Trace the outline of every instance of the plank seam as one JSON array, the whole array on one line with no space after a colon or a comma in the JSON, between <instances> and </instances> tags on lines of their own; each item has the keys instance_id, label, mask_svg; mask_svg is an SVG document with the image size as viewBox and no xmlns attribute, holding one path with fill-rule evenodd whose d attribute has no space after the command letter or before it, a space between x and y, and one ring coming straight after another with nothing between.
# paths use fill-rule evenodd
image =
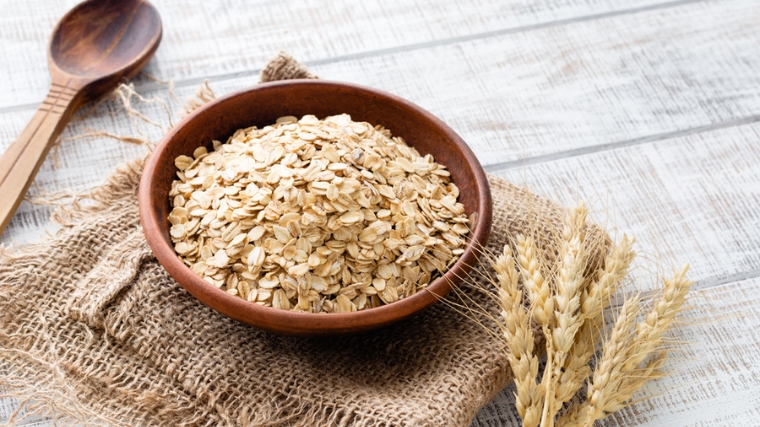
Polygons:
<instances>
[{"instance_id":1,"label":"plank seam","mask_svg":"<svg viewBox=\"0 0 760 427\"><path fill-rule=\"evenodd\" d=\"M760 277L760 269L756 269L724 276L717 276L695 281L690 290L690 295L695 292L732 284ZM660 290L649 290L641 292L640 297L642 301L650 301L659 294ZM610 307L617 308L623 305L625 299L623 295L617 295L613 297Z\"/></svg>"},{"instance_id":2,"label":"plank seam","mask_svg":"<svg viewBox=\"0 0 760 427\"><path fill-rule=\"evenodd\" d=\"M692 291L697 290L704 290L753 279L760 277L760 268L756 269L724 276L714 277L696 281L692 287Z\"/></svg>"},{"instance_id":3,"label":"plank seam","mask_svg":"<svg viewBox=\"0 0 760 427\"><path fill-rule=\"evenodd\" d=\"M555 161L601 152L608 151L688 136L701 133L754 123L760 121L760 115L753 115L733 120L713 123L707 125L694 127L644 136L626 140L583 147L520 159L483 166L484 170L491 173L497 173L501 171Z\"/></svg>"}]
</instances>

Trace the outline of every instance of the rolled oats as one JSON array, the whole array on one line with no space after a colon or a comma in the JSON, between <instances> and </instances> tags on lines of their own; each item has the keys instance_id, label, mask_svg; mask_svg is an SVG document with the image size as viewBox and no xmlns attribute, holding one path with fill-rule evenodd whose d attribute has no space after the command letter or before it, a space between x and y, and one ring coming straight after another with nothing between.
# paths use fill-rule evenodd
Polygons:
<instances>
[{"instance_id":1,"label":"rolled oats","mask_svg":"<svg viewBox=\"0 0 760 427\"><path fill-rule=\"evenodd\" d=\"M462 204L457 201L459 190L450 180L449 172L430 155L420 156L417 151L382 127L352 121L349 115L330 116L322 120L308 114L299 120L292 116L281 117L271 127L239 129L225 144L214 140L212 152L201 146L192 155L175 158L177 176L170 193L170 233L176 252L186 265L210 284L250 302L282 309L311 312L351 312L391 303L423 289L457 260L464 250L469 221Z\"/></svg>"}]
</instances>

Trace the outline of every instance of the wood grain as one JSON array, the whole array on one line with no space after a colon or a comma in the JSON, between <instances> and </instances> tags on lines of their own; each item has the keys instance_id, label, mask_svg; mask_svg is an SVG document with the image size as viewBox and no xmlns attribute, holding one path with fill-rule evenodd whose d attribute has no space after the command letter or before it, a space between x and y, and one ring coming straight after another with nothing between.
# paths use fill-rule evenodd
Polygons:
<instances>
[{"instance_id":1,"label":"wood grain","mask_svg":"<svg viewBox=\"0 0 760 427\"><path fill-rule=\"evenodd\" d=\"M79 94L64 95L63 88L57 94L52 87L51 92L39 108L25 129L12 145L0 156L0 192L4 197L4 203L0 208L0 234L4 231L24 197L51 148L73 114L81 103L72 99L77 97L81 101Z\"/></svg>"},{"instance_id":2,"label":"wood grain","mask_svg":"<svg viewBox=\"0 0 760 427\"><path fill-rule=\"evenodd\" d=\"M443 118L472 145L484 164L496 164L611 143L619 143L704 126L712 126L760 114L760 79L755 71L760 65L760 52L751 48L760 42L760 33L753 24L760 18L760 11L743 0L733 0L714 4L695 4L537 30L401 53L314 66L316 72L328 78L371 85L404 96ZM253 76L216 82L213 87L221 94L253 84Z\"/></svg>"},{"instance_id":3,"label":"wood grain","mask_svg":"<svg viewBox=\"0 0 760 427\"><path fill-rule=\"evenodd\" d=\"M730 0L716 3L699 3L536 30L426 49L314 67L319 75L352 82L363 82L407 97L440 117L468 141L484 164L490 165L617 143L760 115L760 51L752 47L760 44L760 7L743 0Z\"/></svg>"},{"instance_id":4,"label":"wood grain","mask_svg":"<svg viewBox=\"0 0 760 427\"><path fill-rule=\"evenodd\" d=\"M140 132L156 141L163 132L160 128L143 124L138 132L129 118L112 102L102 104L97 113L86 116L85 112L80 113L62 134L63 140L58 147L54 147L40 169L32 186L27 194L28 198L65 193L78 193L101 183L117 165L147 153L147 146L129 143L106 137L86 137L73 140L65 140L76 136L90 134L97 130L105 130L114 135L140 136ZM38 241L43 238L45 229L56 230L55 225L50 223L49 218L55 207L44 205L33 205L27 202L22 202L17 213L0 239L5 243L20 243ZM23 129L28 112L0 115L0 122L11 116L19 129ZM14 129L9 131L0 124L0 132L3 136L3 141L10 142L17 136ZM5 139L6 132L13 137ZM163 123L168 124L168 120L164 119Z\"/></svg>"},{"instance_id":5,"label":"wood grain","mask_svg":"<svg viewBox=\"0 0 760 427\"><path fill-rule=\"evenodd\" d=\"M757 143L760 138L760 122L629 147L501 171L500 175L513 182L526 185L534 191L568 205L586 200L596 212L596 220L617 234L627 233L637 238L637 247L646 253L641 256L662 261L666 267L691 263L690 277L698 282L695 287L711 286L728 276L751 272L760 273L760 227L760 148ZM651 289L650 271L636 271L639 278L636 285L645 291Z\"/></svg>"},{"instance_id":6,"label":"wood grain","mask_svg":"<svg viewBox=\"0 0 760 427\"><path fill-rule=\"evenodd\" d=\"M281 49L304 61L328 61L334 58L380 51L497 31L527 27L543 23L594 16L661 4L661 0L569 0L558 2L551 0L478 0L444 3L434 0L376 0L357 2L346 0L329 2L329 7L322 2L294 2L227 0L223 2L199 2L184 0L164 0L153 2L166 21L166 34L159 56L147 69L148 73L162 79L195 80L217 76L252 75ZM2 1L4 13L0 17L0 55L14 65L0 68L0 108L39 102L44 96L48 80L45 65L45 46L54 24L77 0L56 2L34 0L22 2Z\"/></svg>"},{"instance_id":7,"label":"wood grain","mask_svg":"<svg viewBox=\"0 0 760 427\"><path fill-rule=\"evenodd\" d=\"M642 427L694 427L742 426L756 427L760 414L760 335L757 330L760 320L760 278L754 278L692 293L680 325L669 338L685 343L669 355L670 359L666 368L672 372L671 376L649 383L639 395L651 398L627 408L596 425L607 427L637 426ZM479 413L471 427L489 427L518 426L512 393L514 387L508 387Z\"/></svg>"}]
</instances>

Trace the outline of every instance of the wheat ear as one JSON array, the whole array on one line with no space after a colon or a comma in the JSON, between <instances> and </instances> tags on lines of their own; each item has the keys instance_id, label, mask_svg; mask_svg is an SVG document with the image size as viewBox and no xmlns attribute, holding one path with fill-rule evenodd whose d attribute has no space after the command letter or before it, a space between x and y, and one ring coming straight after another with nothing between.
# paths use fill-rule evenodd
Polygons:
<instances>
[{"instance_id":1,"label":"wheat ear","mask_svg":"<svg viewBox=\"0 0 760 427\"><path fill-rule=\"evenodd\" d=\"M568 426L577 425L592 426L594 422L628 405L634 393L648 381L662 376L661 368L665 362L667 353L661 349L663 335L669 328L682 307L692 283L685 276L688 270L688 265L665 282L662 295L644 319L636 325L634 333L632 325L624 324L629 333L623 337L614 335L618 325L618 321L607 343L588 390L588 401L583 404L576 415L580 417L572 422L568 421ZM637 299L626 300L626 306L631 300L637 305L641 302ZM643 368L639 365L648 359L648 363ZM608 351L607 344L616 351ZM577 424L579 419L583 420L582 424ZM624 304L623 312L627 311ZM623 349L622 356L619 349Z\"/></svg>"},{"instance_id":2,"label":"wheat ear","mask_svg":"<svg viewBox=\"0 0 760 427\"><path fill-rule=\"evenodd\" d=\"M505 244L503 254L492 263L498 279L499 302L504 323L500 325L509 350L508 360L512 369L517 390L516 397L516 404L518 412L523 419L523 427L535 427L539 424L543 397L541 390L536 381L538 373L538 358L534 353L534 341L529 314L523 304L523 294L518 285L519 280L510 246Z\"/></svg>"},{"instance_id":3,"label":"wheat ear","mask_svg":"<svg viewBox=\"0 0 760 427\"><path fill-rule=\"evenodd\" d=\"M681 310L689 290L693 282L685 278L690 266L686 265L683 269L665 282L662 296L643 320L636 325L636 340L629 352L629 358L626 362L624 369L631 369L637 366L662 344L662 335L667 331L677 315Z\"/></svg>"},{"instance_id":4,"label":"wheat ear","mask_svg":"<svg viewBox=\"0 0 760 427\"><path fill-rule=\"evenodd\" d=\"M551 339L546 343L550 345L547 354L547 373L545 407L541 427L550 427L554 425L554 417L561 407L562 402L557 401L556 393L560 385L566 360L575 341L576 334L582 323L580 301L586 265L586 253L584 229L588 210L582 205L574 209L566 215L564 224L560 249L560 265L555 279L556 291L554 298L554 313L550 323Z\"/></svg>"},{"instance_id":5,"label":"wheat ear","mask_svg":"<svg viewBox=\"0 0 760 427\"><path fill-rule=\"evenodd\" d=\"M548 327L553 315L554 307L554 301L549 283L544 277L541 271L537 250L534 239L520 234L516 238L517 261L523 281L523 284L531 304L531 309L533 317L538 324L544 328Z\"/></svg>"},{"instance_id":6,"label":"wheat ear","mask_svg":"<svg viewBox=\"0 0 760 427\"><path fill-rule=\"evenodd\" d=\"M587 400L581 404L575 405L559 418L558 424L564 427L586 426L586 420L591 419L598 409L603 408L604 404L608 399L607 394L613 393L620 380L620 371L627 356L634 331L635 320L639 312L639 297L627 298L618 314L613 328L604 343L602 356L598 363L591 382L588 387Z\"/></svg>"},{"instance_id":7,"label":"wheat ear","mask_svg":"<svg viewBox=\"0 0 760 427\"><path fill-rule=\"evenodd\" d=\"M612 247L605 258L604 267L595 274L596 278L583 291L581 295L582 324L575 337L575 341L567 359L556 390L555 399L559 404L563 404L571 399L582 386L591 373L588 364L596 350L603 325L603 312L607 309L612 296L616 293L619 284L626 275L635 256L633 249L634 240L625 235L620 243Z\"/></svg>"}]
</instances>

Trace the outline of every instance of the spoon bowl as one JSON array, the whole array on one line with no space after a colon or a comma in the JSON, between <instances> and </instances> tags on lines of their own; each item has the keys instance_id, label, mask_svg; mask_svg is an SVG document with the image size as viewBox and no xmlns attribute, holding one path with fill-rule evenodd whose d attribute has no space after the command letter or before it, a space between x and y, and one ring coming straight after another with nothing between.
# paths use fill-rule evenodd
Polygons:
<instances>
[{"instance_id":1,"label":"spoon bowl","mask_svg":"<svg viewBox=\"0 0 760 427\"><path fill-rule=\"evenodd\" d=\"M150 59L157 48L162 35L162 25L157 11L150 3L140 0L91 0L79 4L61 19L55 29L49 47L49 67L55 83L56 78L71 80L70 87L75 88L80 83L90 97L96 98L113 89L120 83L136 75Z\"/></svg>"},{"instance_id":2,"label":"spoon bowl","mask_svg":"<svg viewBox=\"0 0 760 427\"><path fill-rule=\"evenodd\" d=\"M81 106L114 90L121 84L138 73L154 54L162 37L162 24L157 10L145 0L88 0L76 6L61 19L53 32L48 51L48 61L52 82L48 95L19 137L0 158L0 191L5 201L0 207L0 234L4 231L22 200L54 142L73 115Z\"/></svg>"}]
</instances>

